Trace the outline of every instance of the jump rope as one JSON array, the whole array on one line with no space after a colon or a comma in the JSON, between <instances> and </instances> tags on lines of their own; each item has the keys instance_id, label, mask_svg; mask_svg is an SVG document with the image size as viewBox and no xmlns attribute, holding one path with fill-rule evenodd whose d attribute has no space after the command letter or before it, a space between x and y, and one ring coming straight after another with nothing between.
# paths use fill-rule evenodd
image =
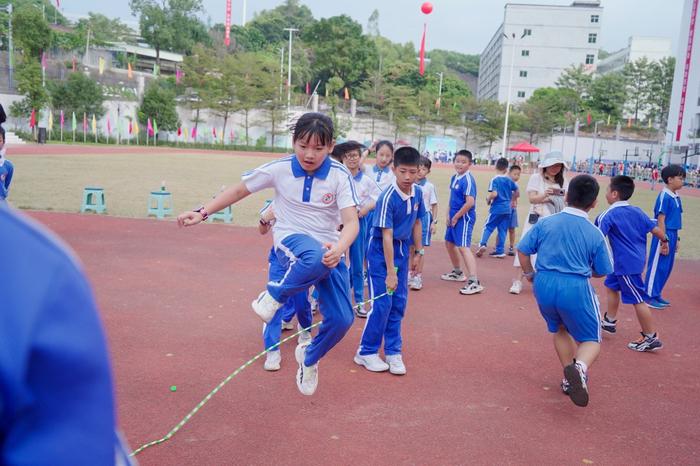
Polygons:
<instances>
[{"instance_id":1,"label":"jump rope","mask_svg":"<svg viewBox=\"0 0 700 466\"><path fill-rule=\"evenodd\" d=\"M130 455L131 457L135 456L144 450L148 448L165 442L172 438L177 432L189 422L194 415L198 413L211 398L215 395L229 382L242 371L253 364L257 360L271 351L273 351L281 345L289 340L293 339L301 334L321 325L324 321L320 321L285 338L256 355L238 368L224 379L199 402L183 419L164 436L161 438L145 444L133 451ZM356 310L381 298L388 295L392 295L394 291L389 291L354 306L352 310Z\"/></svg>"}]
</instances>

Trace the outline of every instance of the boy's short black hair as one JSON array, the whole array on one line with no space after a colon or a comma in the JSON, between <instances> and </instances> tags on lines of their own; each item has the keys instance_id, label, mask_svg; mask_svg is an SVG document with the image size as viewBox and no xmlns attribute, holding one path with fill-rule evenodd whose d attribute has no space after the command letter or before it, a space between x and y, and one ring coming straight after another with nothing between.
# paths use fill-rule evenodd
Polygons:
<instances>
[{"instance_id":1,"label":"boy's short black hair","mask_svg":"<svg viewBox=\"0 0 700 466\"><path fill-rule=\"evenodd\" d=\"M355 151L359 151L360 155L365 146L356 141L348 141L343 143L335 145L331 155L334 159L342 163L343 158L347 153Z\"/></svg>"},{"instance_id":2,"label":"boy's short black hair","mask_svg":"<svg viewBox=\"0 0 700 466\"><path fill-rule=\"evenodd\" d=\"M394 167L398 167L402 165L410 166L414 166L418 167L420 163L421 156L417 149L410 146L405 146L400 148L395 151L394 156L393 163Z\"/></svg>"},{"instance_id":3,"label":"boy's short black hair","mask_svg":"<svg viewBox=\"0 0 700 466\"><path fill-rule=\"evenodd\" d=\"M513 172L513 171L517 170L521 171L522 170L520 166L518 165L513 165L509 168L509 172Z\"/></svg>"},{"instance_id":4,"label":"boy's short black hair","mask_svg":"<svg viewBox=\"0 0 700 466\"><path fill-rule=\"evenodd\" d=\"M315 135L321 145L327 146L331 145L334 139L334 128L332 120L327 116L320 113L310 112L301 116L290 128L293 134L293 142L302 139L307 140Z\"/></svg>"},{"instance_id":5,"label":"boy's short black hair","mask_svg":"<svg viewBox=\"0 0 700 466\"><path fill-rule=\"evenodd\" d=\"M0 127L0 135L2 138L4 143L5 139L5 130L1 125Z\"/></svg>"},{"instance_id":6,"label":"boy's short black hair","mask_svg":"<svg viewBox=\"0 0 700 466\"><path fill-rule=\"evenodd\" d=\"M473 155L470 151L466 149L462 149L457 152L454 157L455 159L459 156L463 156L466 157L471 163L473 160Z\"/></svg>"},{"instance_id":7,"label":"boy's short black hair","mask_svg":"<svg viewBox=\"0 0 700 466\"><path fill-rule=\"evenodd\" d=\"M676 164L672 164L663 168L661 172L661 177L664 183L667 184L669 178L679 176L686 177L686 173L685 169L681 166Z\"/></svg>"},{"instance_id":8,"label":"boy's short black hair","mask_svg":"<svg viewBox=\"0 0 700 466\"><path fill-rule=\"evenodd\" d=\"M586 210L592 207L598 197L600 186L594 177L585 174L574 177L569 184L566 199L568 205L582 210Z\"/></svg>"},{"instance_id":9,"label":"boy's short black hair","mask_svg":"<svg viewBox=\"0 0 700 466\"><path fill-rule=\"evenodd\" d=\"M623 175L619 175L612 178L609 185L611 192L614 191L618 192L620 200L626 201L631 198L634 192L635 188L634 180L631 177Z\"/></svg>"},{"instance_id":10,"label":"boy's short black hair","mask_svg":"<svg viewBox=\"0 0 700 466\"><path fill-rule=\"evenodd\" d=\"M500 171L502 170L506 170L508 168L509 162L507 159L502 157L497 160L496 165L496 169Z\"/></svg>"},{"instance_id":11,"label":"boy's short black hair","mask_svg":"<svg viewBox=\"0 0 700 466\"><path fill-rule=\"evenodd\" d=\"M423 166L427 168L429 172L431 170L432 162L429 158L425 156L421 156L419 166Z\"/></svg>"}]
</instances>

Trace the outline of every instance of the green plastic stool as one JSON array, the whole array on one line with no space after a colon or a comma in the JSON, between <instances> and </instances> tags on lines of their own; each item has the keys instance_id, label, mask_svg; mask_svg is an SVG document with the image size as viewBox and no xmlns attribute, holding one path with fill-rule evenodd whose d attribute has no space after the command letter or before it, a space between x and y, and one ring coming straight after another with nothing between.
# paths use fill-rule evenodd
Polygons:
<instances>
[{"instance_id":1,"label":"green plastic stool","mask_svg":"<svg viewBox=\"0 0 700 466\"><path fill-rule=\"evenodd\" d=\"M83 191L83 198L80 212L83 213L91 210L98 214L106 212L106 207L105 196L103 188L97 187L85 187Z\"/></svg>"},{"instance_id":2,"label":"green plastic stool","mask_svg":"<svg viewBox=\"0 0 700 466\"><path fill-rule=\"evenodd\" d=\"M170 192L164 191L152 191L149 196L148 205L148 212L147 216L155 215L158 219L162 219L172 214L172 196Z\"/></svg>"},{"instance_id":3,"label":"green plastic stool","mask_svg":"<svg viewBox=\"0 0 700 466\"><path fill-rule=\"evenodd\" d=\"M228 206L220 211L213 214L208 217L208 222L212 222L216 220L220 220L226 223L232 223L233 217L232 206Z\"/></svg>"}]
</instances>

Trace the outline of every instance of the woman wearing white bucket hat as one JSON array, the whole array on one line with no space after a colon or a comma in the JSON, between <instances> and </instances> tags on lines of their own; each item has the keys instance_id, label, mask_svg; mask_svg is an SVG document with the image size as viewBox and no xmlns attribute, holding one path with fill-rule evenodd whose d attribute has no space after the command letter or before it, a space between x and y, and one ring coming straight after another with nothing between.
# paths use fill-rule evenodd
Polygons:
<instances>
[{"instance_id":1,"label":"woman wearing white bucket hat","mask_svg":"<svg viewBox=\"0 0 700 466\"><path fill-rule=\"evenodd\" d=\"M565 195L568 188L568 181L564 176L569 165L564 161L562 152L554 151L545 155L538 165L539 170L530 177L526 190L530 205L527 218L522 230L521 239L539 219L560 212L565 206ZM519 270L509 291L513 294L519 294L522 290L522 272L517 254L513 265ZM531 262L535 263L534 257Z\"/></svg>"}]
</instances>

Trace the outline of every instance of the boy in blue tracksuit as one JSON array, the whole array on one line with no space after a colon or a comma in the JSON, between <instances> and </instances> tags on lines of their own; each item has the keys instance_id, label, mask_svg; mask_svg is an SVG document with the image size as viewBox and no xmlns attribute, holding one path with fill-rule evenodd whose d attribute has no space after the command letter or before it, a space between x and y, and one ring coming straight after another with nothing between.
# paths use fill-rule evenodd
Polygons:
<instances>
[{"instance_id":1,"label":"boy in blue tracksuit","mask_svg":"<svg viewBox=\"0 0 700 466\"><path fill-rule=\"evenodd\" d=\"M274 189L275 222L272 228L275 253L286 273L279 281L270 281L265 289L252 304L253 311L264 321L269 322L289 298L314 286L318 290L320 311L324 319L311 343L301 342L296 349L295 354L298 365L295 384L303 395L312 395L318 387L318 364L321 358L341 340L352 325L353 315L349 293L347 268L343 256L357 236L359 229L357 210L358 202L351 175L345 167L329 158L335 144L333 122L328 116L318 113L306 113L297 120L292 129L295 154L272 161L243 174L242 182L229 188L198 209L180 214L177 224L187 227L199 224L207 218L210 212L216 212L243 199L253 193L269 188ZM339 224L343 225L342 231L338 231Z\"/></svg>"},{"instance_id":2,"label":"boy in blue tracksuit","mask_svg":"<svg viewBox=\"0 0 700 466\"><path fill-rule=\"evenodd\" d=\"M77 260L55 237L32 221L5 205L0 204L0 243L2 247L2 264L5 272L0 280L0 465L36 465L49 464L58 466L131 464L128 453L115 431L116 414L111 371L106 341L90 287Z\"/></svg>"},{"instance_id":3,"label":"boy in blue tracksuit","mask_svg":"<svg viewBox=\"0 0 700 466\"><path fill-rule=\"evenodd\" d=\"M9 188L12 180L14 169L13 164L5 158L6 151L5 144L5 130L0 125L0 203L5 203L9 193Z\"/></svg>"},{"instance_id":4,"label":"boy in blue tracksuit","mask_svg":"<svg viewBox=\"0 0 700 466\"><path fill-rule=\"evenodd\" d=\"M600 352L601 330L598 299L590 282L590 276L601 277L613 273L612 261L603 234L588 220L588 212L595 207L599 186L596 180L588 175L579 175L570 182L567 194L567 207L560 213L542 219L525 235L517 246L519 258L526 278L534 283L533 289L541 314L554 338L555 348L564 370L562 389L577 406L588 405L587 370L594 362ZM532 254L537 254L535 274L530 258Z\"/></svg>"},{"instance_id":5,"label":"boy in blue tracksuit","mask_svg":"<svg viewBox=\"0 0 700 466\"><path fill-rule=\"evenodd\" d=\"M682 220L683 206L678 191L683 187L686 175L684 168L679 165L667 165L661 172L661 177L666 186L658 195L654 208L654 215L660 228L665 234L668 239L668 255L661 254L662 245L656 237L652 240L646 274L646 291L650 298L649 306L656 309L663 309L671 304L662 297L662 291L672 271L680 240L679 231L682 227Z\"/></svg>"},{"instance_id":6,"label":"boy in blue tracksuit","mask_svg":"<svg viewBox=\"0 0 700 466\"><path fill-rule=\"evenodd\" d=\"M368 316L358 351L354 358L355 362L374 372L382 372L387 370L396 375L402 375L407 372L402 357L401 322L404 316L408 292L408 273L414 262L409 256L409 245L411 238L414 244L421 244L421 219L425 214L422 191L420 187L414 185L418 174L420 159L420 153L412 147L402 147L395 152L394 157L393 168L396 179L393 184L383 191L378 200L373 222L368 250L368 270L371 298L376 299ZM383 339L386 362L377 355Z\"/></svg>"},{"instance_id":7,"label":"boy in blue tracksuit","mask_svg":"<svg viewBox=\"0 0 700 466\"><path fill-rule=\"evenodd\" d=\"M608 310L603 316L602 329L610 333L616 333L616 317L620 302L633 305L642 330L642 337L627 344L630 349L642 352L655 351L664 347L656 331L651 313L646 303L649 299L646 293L641 274L643 270L646 257L647 234L651 232L656 237L660 238L664 246L661 254L668 254L668 241L656 222L650 219L640 208L630 205L628 201L634 192L635 185L633 179L627 176L620 175L612 178L606 193L606 200L611 206L596 218L595 224L608 239L614 258L614 273L606 277L605 284L607 291Z\"/></svg>"},{"instance_id":8,"label":"boy in blue tracksuit","mask_svg":"<svg viewBox=\"0 0 700 466\"><path fill-rule=\"evenodd\" d=\"M479 249L475 255L480 258L486 250L488 241L495 228L498 232L497 241L494 251L488 255L491 257L500 258L505 257L505 246L506 236L511 223L513 199L517 199L518 195L518 186L506 173L508 166L508 160L504 158L499 158L495 167L498 174L491 180L488 190L487 201L490 205L489 215L485 224L483 231Z\"/></svg>"}]
</instances>

